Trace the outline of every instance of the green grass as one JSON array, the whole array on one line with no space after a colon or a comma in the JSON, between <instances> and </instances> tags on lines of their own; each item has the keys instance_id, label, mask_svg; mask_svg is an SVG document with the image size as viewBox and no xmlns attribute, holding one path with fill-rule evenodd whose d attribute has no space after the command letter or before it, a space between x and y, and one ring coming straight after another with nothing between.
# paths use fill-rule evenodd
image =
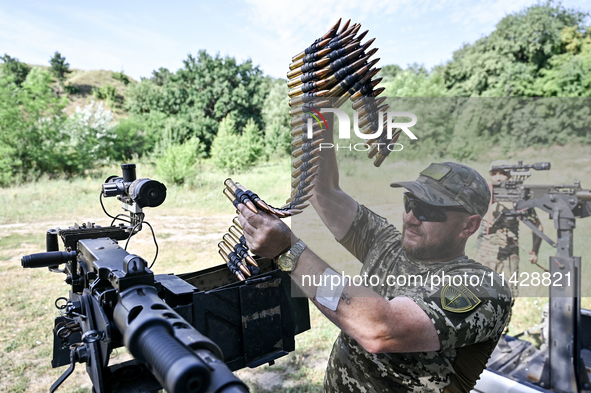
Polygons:
<instances>
[{"instance_id":1,"label":"green grass","mask_svg":"<svg viewBox=\"0 0 591 393\"><path fill-rule=\"evenodd\" d=\"M7 224L29 223L62 220L81 223L93 219L108 220L100 208L99 197L102 182L110 175L122 176L120 166L113 165L90 172L87 176L69 180L63 179L51 180L43 178L35 182L7 188L0 188L0 225ZM197 169L195 176L182 186L167 185L167 199L159 208L146 208L147 219L153 214L184 215L198 216L203 215L232 214L235 209L222 193L224 181L228 174L207 164L203 163ZM282 205L290 192L289 159L259 165L243 172L234 173L232 177L247 187L263 194L268 202L274 205ZM137 163L137 177L147 177L167 183L157 173L154 166L148 163ZM103 198L105 208L112 214L121 212L121 204L114 198Z\"/></svg>"},{"instance_id":2,"label":"green grass","mask_svg":"<svg viewBox=\"0 0 591 393\"><path fill-rule=\"evenodd\" d=\"M52 303L58 296L67 296L69 287L63 283L64 275L50 273L45 269L22 269L19 262L22 255L44 251L45 231L50 228L65 227L90 220L100 225L108 225L110 221L101 210L98 200L101 184L107 176L121 173L118 165L91 171L84 177L71 180L61 179L54 180L42 179L34 183L0 189L0 332L0 391L15 392L46 391L66 368L50 369L53 319L58 315ZM160 254L154 269L156 273L178 273L194 271L221 263L216 245L235 214L233 206L221 193L226 173L202 163L194 177L185 186L168 186L168 198L161 207L145 210L147 218L154 226L160 244ZM296 352L277 360L275 366L263 366L253 370L240 370L237 375L247 380L252 392L321 392L324 373L323 368L339 330L311 306L312 329L296 337ZM342 188L399 227L401 222L402 192L388 187L393 180L412 180L431 162L443 160L429 158L408 162L401 159L400 153L392 153L380 169L375 169L368 159L341 162ZM512 161L521 160L525 162L552 161L553 170L545 172L534 172L529 182L533 184L568 183L580 179L584 188L591 188L591 147L577 145L539 150L530 149L504 157ZM310 208L292 221L292 226L308 245L336 268L341 267L355 275L360 266L334 239ZM288 159L263 165L230 176L256 192L273 205L281 205L289 193L290 181ZM542 308L547 299L541 288L534 296L517 298L509 334L519 333L540 322ZM585 296L590 294L591 218L578 220L574 240L575 255L583 256L583 288ZM59 391L68 392L90 391L90 383L83 367L79 366ZM150 259L154 256L149 231L143 231L130 242L129 250ZM493 152L476 162L467 162L485 175L491 161L504 156ZM152 164L139 162L137 172L139 176L161 180ZM557 235L552 222L544 213L538 212L547 234L554 239ZM544 243L540 251L540 264L548 267L548 257L556 251ZM105 206L112 214L121 212L120 203L114 198L105 199ZM528 264L526 255L522 251L520 269L527 272L539 271L538 267ZM532 246L528 228L521 227L521 240L526 250ZM280 384L272 387L267 386L263 377L275 375ZM475 240L474 236L467 245L467 255L473 255ZM585 297L582 304L591 308L591 299Z\"/></svg>"}]
</instances>

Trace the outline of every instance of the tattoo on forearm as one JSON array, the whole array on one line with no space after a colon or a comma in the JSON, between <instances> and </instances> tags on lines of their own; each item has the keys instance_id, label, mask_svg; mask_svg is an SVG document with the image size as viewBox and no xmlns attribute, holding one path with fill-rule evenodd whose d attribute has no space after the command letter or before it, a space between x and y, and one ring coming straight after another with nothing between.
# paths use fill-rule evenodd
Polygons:
<instances>
[{"instance_id":1,"label":"tattoo on forearm","mask_svg":"<svg viewBox=\"0 0 591 393\"><path fill-rule=\"evenodd\" d=\"M341 300L342 300L348 305L350 305L352 301L352 298L348 293L344 292L341 295Z\"/></svg>"}]
</instances>

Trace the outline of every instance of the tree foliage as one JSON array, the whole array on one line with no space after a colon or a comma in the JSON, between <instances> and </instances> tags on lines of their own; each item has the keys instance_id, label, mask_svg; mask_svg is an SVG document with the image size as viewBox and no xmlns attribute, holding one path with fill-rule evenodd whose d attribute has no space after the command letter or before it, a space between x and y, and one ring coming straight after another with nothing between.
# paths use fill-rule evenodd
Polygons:
<instances>
[{"instance_id":1,"label":"tree foliage","mask_svg":"<svg viewBox=\"0 0 591 393\"><path fill-rule=\"evenodd\" d=\"M68 102L66 97L58 98L52 88L54 83L48 71L35 67L28 74L21 87L15 83L13 76L0 72L0 185L6 185L26 179L33 179L42 174L53 176L64 174L70 176L78 174L100 163L107 162L115 150L117 136L113 124L113 115L100 104L92 102L84 108L78 108L72 116L68 117L63 110ZM120 142L118 148L123 149Z\"/></svg>"},{"instance_id":2,"label":"tree foliage","mask_svg":"<svg viewBox=\"0 0 591 393\"><path fill-rule=\"evenodd\" d=\"M246 169L255 163L260 157L262 150L261 138L259 129L254 120L249 119L242 133L238 133L237 128L237 124L231 114L224 118L220 123L218 132L213 142L211 150L211 158L215 166L223 170L233 172Z\"/></svg>"},{"instance_id":3,"label":"tree foliage","mask_svg":"<svg viewBox=\"0 0 591 393\"><path fill-rule=\"evenodd\" d=\"M290 122L288 88L285 80L281 79L277 79L270 84L270 89L263 105L262 112L264 125L264 136L265 152L268 157L279 157L289 155L291 151Z\"/></svg>"},{"instance_id":4,"label":"tree foliage","mask_svg":"<svg viewBox=\"0 0 591 393\"><path fill-rule=\"evenodd\" d=\"M201 50L194 56L189 54L175 73L165 68L154 70L151 77L118 91L109 84L93 91L95 96L114 106L125 94L125 106L117 111L127 111L117 125L112 123L112 113L94 102L69 118L63 111L67 100L56 97L52 72L62 84L70 66L59 52L54 53L49 71L33 68L6 54L0 60L0 185L37 176L41 173L75 175L105 160L121 161L143 156L156 160L161 175L175 183L190 182L199 160L209 156L213 164L227 171L243 170L263 158L288 156L291 149L289 105L285 80L267 77L250 61L239 63L232 57L213 56ZM591 97L591 28L585 25L585 14L548 0L502 18L492 33L455 51L451 60L430 70L418 64L409 65L404 69L396 65L385 65L380 73L386 96L393 97L390 108L403 108L417 115L420 120L415 127L421 143L404 141L406 157L432 155L451 155L459 159L474 158L496 145L507 151L531 146L576 141L591 143L588 129L589 101L580 97ZM111 75L125 84L130 79L121 72ZM518 97L556 97L548 100L522 100ZM77 86L63 86L72 95ZM515 97L510 100L491 97ZM465 97L481 97L474 101Z\"/></svg>"},{"instance_id":5,"label":"tree foliage","mask_svg":"<svg viewBox=\"0 0 591 393\"><path fill-rule=\"evenodd\" d=\"M443 79L441 73L436 71L430 73L421 65L413 64L406 69L397 71L394 75L387 78L384 86L386 89L386 95L392 97L439 97L444 96L448 93L443 83Z\"/></svg>"},{"instance_id":6,"label":"tree foliage","mask_svg":"<svg viewBox=\"0 0 591 393\"><path fill-rule=\"evenodd\" d=\"M25 80L31 69L31 67L15 58L10 57L7 53L3 56L0 56L0 58L3 62L2 71L6 77L12 77L13 81L17 86L21 86Z\"/></svg>"},{"instance_id":7,"label":"tree foliage","mask_svg":"<svg viewBox=\"0 0 591 393\"><path fill-rule=\"evenodd\" d=\"M64 81L67 74L73 72L69 68L70 64L66 62L66 60L57 50L49 61L51 73L60 81Z\"/></svg>"},{"instance_id":8,"label":"tree foliage","mask_svg":"<svg viewBox=\"0 0 591 393\"><path fill-rule=\"evenodd\" d=\"M564 53L565 47L562 33L565 28L574 26L576 31L582 29L585 13L565 8L549 1L534 5L516 13L508 15L501 20L491 34L461 48L454 52L452 60L445 65L442 71L448 95L457 96L530 96L539 95L540 91L535 88L537 78L554 65L552 60L554 56Z\"/></svg>"},{"instance_id":9,"label":"tree foliage","mask_svg":"<svg viewBox=\"0 0 591 393\"><path fill-rule=\"evenodd\" d=\"M196 57L189 55L183 62L183 67L174 73L162 68L153 72L153 78L144 80L130 88L127 96L126 105L132 115L148 115L160 112L164 118L183 119L179 122L188 128L183 138L189 139L195 137L199 138L209 148L217 132L219 123L230 114L239 129L243 129L249 119L253 119L258 125L262 125L261 108L267 92L267 86L260 70L249 60L239 64L231 57L212 56L201 50Z\"/></svg>"},{"instance_id":10,"label":"tree foliage","mask_svg":"<svg viewBox=\"0 0 591 393\"><path fill-rule=\"evenodd\" d=\"M196 174L196 164L198 160L204 156L204 145L196 138L192 138L181 144L176 143L168 146L163 155L157 160L157 169L159 174L165 179L175 184L182 184Z\"/></svg>"},{"instance_id":11,"label":"tree foliage","mask_svg":"<svg viewBox=\"0 0 591 393\"><path fill-rule=\"evenodd\" d=\"M139 157L151 151L156 141L154 141L146 131L146 122L139 118L135 117L121 119L114 130L114 139L109 152L109 157L117 162L122 162L127 161L135 157Z\"/></svg>"},{"instance_id":12,"label":"tree foliage","mask_svg":"<svg viewBox=\"0 0 591 393\"><path fill-rule=\"evenodd\" d=\"M565 52L554 56L548 61L549 67L544 69L540 70L540 77L535 80L534 87L534 95L541 96L586 97L591 96L591 28L587 28L585 32L582 32L575 26L564 28L561 33L561 37Z\"/></svg>"},{"instance_id":13,"label":"tree foliage","mask_svg":"<svg viewBox=\"0 0 591 393\"><path fill-rule=\"evenodd\" d=\"M50 86L52 82L51 77L47 72L34 67L28 74L20 87L16 82L14 76L0 71L0 131L0 184L7 185L19 178L36 176L41 173L56 173L60 168L61 161L60 152L56 144L60 139L62 126L66 119L62 110L65 106L66 101L56 97Z\"/></svg>"},{"instance_id":14,"label":"tree foliage","mask_svg":"<svg viewBox=\"0 0 591 393\"><path fill-rule=\"evenodd\" d=\"M383 66L380 72L380 77L382 77L383 78L385 82L389 81L395 78L403 69L399 66L395 64L391 64L393 65L387 65Z\"/></svg>"}]
</instances>

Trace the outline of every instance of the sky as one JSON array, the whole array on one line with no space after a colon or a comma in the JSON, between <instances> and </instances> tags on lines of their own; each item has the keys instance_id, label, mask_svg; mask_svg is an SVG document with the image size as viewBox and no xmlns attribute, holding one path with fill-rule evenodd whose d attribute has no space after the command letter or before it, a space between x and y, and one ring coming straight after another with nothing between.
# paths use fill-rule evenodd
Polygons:
<instances>
[{"instance_id":1,"label":"sky","mask_svg":"<svg viewBox=\"0 0 591 393\"><path fill-rule=\"evenodd\" d=\"M373 46L379 48L380 65L397 64L403 67L416 62L430 68L451 59L453 51L490 33L501 18L536 3L536 0L496 0L480 1L458 0L350 0L346 1L324 0L303 0L286 2L277 0L214 1L119 1L103 0L99 2L79 1L20 1L0 0L0 55L5 53L29 64L47 65L55 51L59 51L74 68L86 70L101 69L124 72L136 80L150 76L153 70L163 67L176 72L185 58L203 48L212 55L233 56L240 62L250 59L267 75L285 78L292 56L300 52L322 35L341 17L362 24L362 31L369 29L366 39L376 37ZM562 6L591 12L591 0L563 0Z\"/></svg>"}]
</instances>

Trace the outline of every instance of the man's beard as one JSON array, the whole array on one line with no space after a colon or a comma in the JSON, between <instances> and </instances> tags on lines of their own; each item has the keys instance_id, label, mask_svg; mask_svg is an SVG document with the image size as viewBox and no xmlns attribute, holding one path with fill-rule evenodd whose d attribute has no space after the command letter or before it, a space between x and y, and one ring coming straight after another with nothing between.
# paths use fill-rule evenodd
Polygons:
<instances>
[{"instance_id":1,"label":"man's beard","mask_svg":"<svg viewBox=\"0 0 591 393\"><path fill-rule=\"evenodd\" d=\"M434 242L426 243L424 239L424 235L422 231L418 226L410 225L403 225L402 246L407 255L415 259L424 261L439 260L444 260L449 257L450 258L457 244L454 233L448 232L446 236ZM420 236L422 241L419 241L418 244L405 244L404 239L407 228L411 230Z\"/></svg>"}]
</instances>

